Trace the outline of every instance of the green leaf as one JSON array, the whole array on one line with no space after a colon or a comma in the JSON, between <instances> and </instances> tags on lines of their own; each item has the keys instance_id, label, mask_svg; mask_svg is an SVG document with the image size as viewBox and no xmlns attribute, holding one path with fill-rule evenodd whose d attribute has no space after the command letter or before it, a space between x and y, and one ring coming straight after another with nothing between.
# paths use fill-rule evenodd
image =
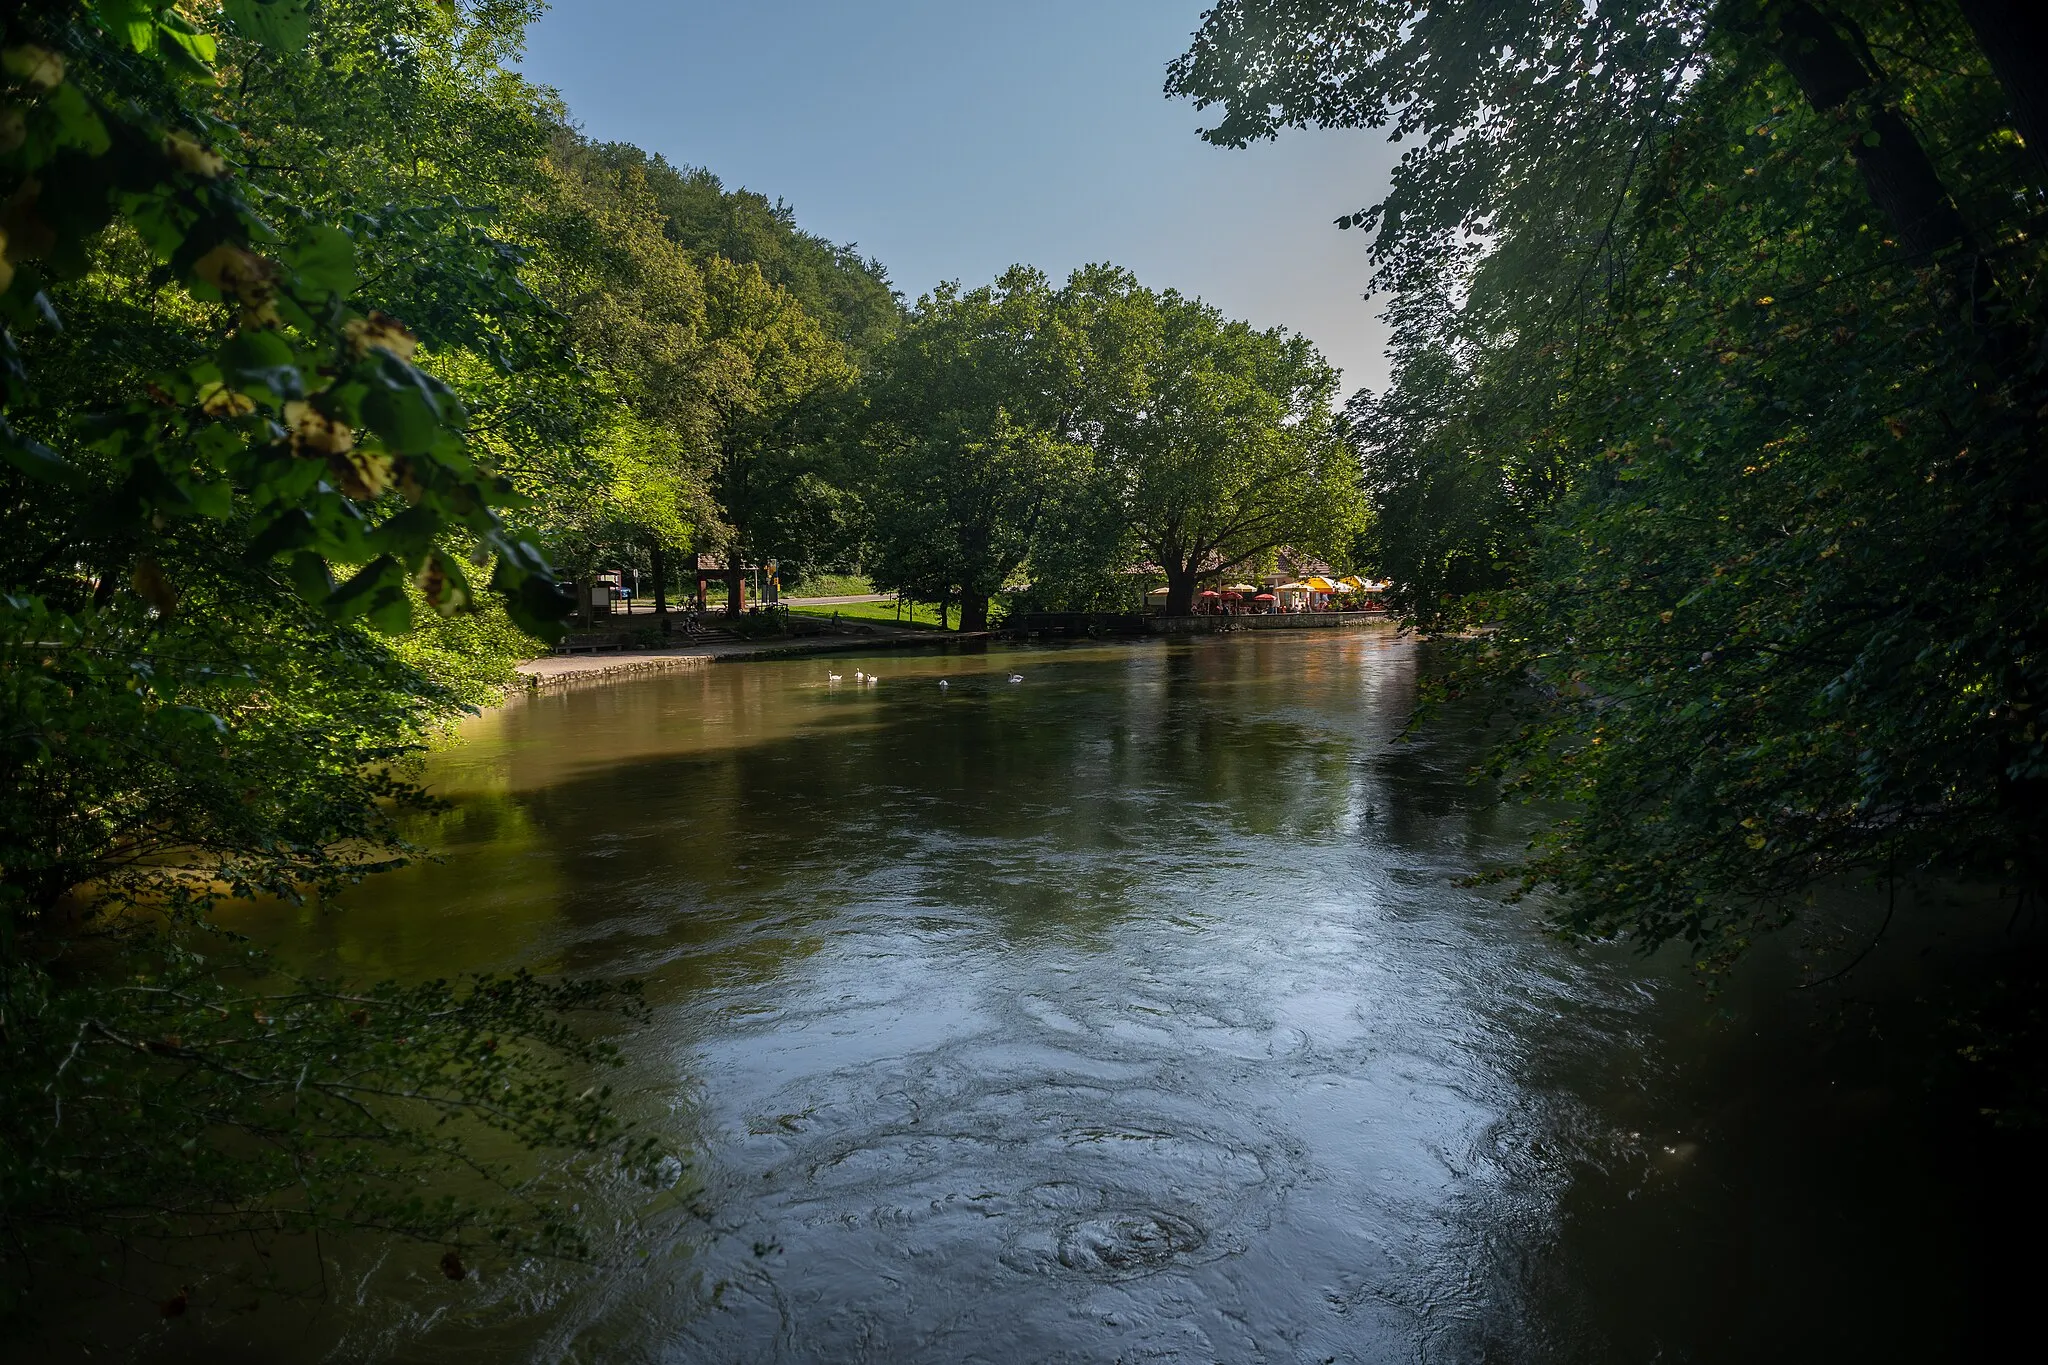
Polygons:
<instances>
[{"instance_id":1,"label":"green leaf","mask_svg":"<svg viewBox=\"0 0 2048 1365\"><path fill-rule=\"evenodd\" d=\"M240 331L222 346L218 356L219 367L229 387L256 396L268 396L273 405L304 396L304 380L290 343L277 331Z\"/></svg>"},{"instance_id":2,"label":"green leaf","mask_svg":"<svg viewBox=\"0 0 2048 1365\"><path fill-rule=\"evenodd\" d=\"M208 459L219 464L246 449L248 441L244 433L226 422L213 422L200 427L193 435L194 446Z\"/></svg>"},{"instance_id":3,"label":"green leaf","mask_svg":"<svg viewBox=\"0 0 2048 1365\"><path fill-rule=\"evenodd\" d=\"M361 406L366 423L397 453L426 454L451 438L462 411L451 393L424 372L383 352L378 352L374 381Z\"/></svg>"},{"instance_id":4,"label":"green leaf","mask_svg":"<svg viewBox=\"0 0 2048 1365\"><path fill-rule=\"evenodd\" d=\"M338 620L347 620L377 610L389 592L396 592L402 600L404 579L402 567L395 558L385 554L360 569L347 581L328 595L323 604L328 613Z\"/></svg>"},{"instance_id":5,"label":"green leaf","mask_svg":"<svg viewBox=\"0 0 2048 1365\"><path fill-rule=\"evenodd\" d=\"M185 242L189 229L188 221L182 216L177 200L167 193L138 198L127 210L127 217L130 224L159 260L168 260L176 255Z\"/></svg>"},{"instance_id":6,"label":"green leaf","mask_svg":"<svg viewBox=\"0 0 2048 1365\"><path fill-rule=\"evenodd\" d=\"M404 453L423 453L432 449L442 436L443 428L433 404L423 395L415 390L388 388L377 388L366 397L363 410L371 428L395 450Z\"/></svg>"},{"instance_id":7,"label":"green leaf","mask_svg":"<svg viewBox=\"0 0 2048 1365\"><path fill-rule=\"evenodd\" d=\"M334 592L335 584L324 557L310 551L302 550L293 555L287 564L286 573L304 600L317 603L326 599Z\"/></svg>"},{"instance_id":8,"label":"green leaf","mask_svg":"<svg viewBox=\"0 0 2048 1365\"><path fill-rule=\"evenodd\" d=\"M441 516L425 507L411 507L395 515L380 525L369 537L370 543L381 551L408 557L416 556L431 546L434 537L441 528Z\"/></svg>"},{"instance_id":9,"label":"green leaf","mask_svg":"<svg viewBox=\"0 0 2048 1365\"><path fill-rule=\"evenodd\" d=\"M202 32L173 11L160 17L157 26L159 51L171 68L188 77L211 79L214 73L212 64L217 57L217 44L213 37Z\"/></svg>"},{"instance_id":10,"label":"green leaf","mask_svg":"<svg viewBox=\"0 0 2048 1365\"><path fill-rule=\"evenodd\" d=\"M224 0L223 9L238 33L275 52L288 53L302 49L309 35L311 20L308 0Z\"/></svg>"},{"instance_id":11,"label":"green leaf","mask_svg":"<svg viewBox=\"0 0 2048 1365\"><path fill-rule=\"evenodd\" d=\"M552 644L565 636L565 622L574 606L564 586L556 582L545 560L531 544L495 533L485 536L485 545L497 558L490 587L502 596L508 613L523 630Z\"/></svg>"},{"instance_id":12,"label":"green leaf","mask_svg":"<svg viewBox=\"0 0 2048 1365\"><path fill-rule=\"evenodd\" d=\"M403 635L412 627L412 606L410 597L400 589L380 589L366 613L367 618L372 627L387 635Z\"/></svg>"},{"instance_id":13,"label":"green leaf","mask_svg":"<svg viewBox=\"0 0 2048 1365\"><path fill-rule=\"evenodd\" d=\"M535 575L524 575L509 585L500 577L494 577L493 586L503 597L507 613L520 628L539 639L551 643L559 642L566 634L566 621L573 609L573 603L567 589L552 580Z\"/></svg>"},{"instance_id":14,"label":"green leaf","mask_svg":"<svg viewBox=\"0 0 2048 1365\"><path fill-rule=\"evenodd\" d=\"M0 457L33 478L46 482L75 485L82 481L78 469L44 444L22 437L0 420Z\"/></svg>"},{"instance_id":15,"label":"green leaf","mask_svg":"<svg viewBox=\"0 0 2048 1365\"><path fill-rule=\"evenodd\" d=\"M276 517L255 536L248 549L249 558L255 562L267 561L277 555L307 545L314 540L316 533L310 517L302 508L291 508ZM319 567L319 576L323 583L317 595L323 596L333 588L323 561Z\"/></svg>"},{"instance_id":16,"label":"green leaf","mask_svg":"<svg viewBox=\"0 0 2048 1365\"><path fill-rule=\"evenodd\" d=\"M244 330L230 338L220 349L219 360L224 375L231 378L247 372L257 372L277 367L295 365L295 356L290 344L280 333L266 330Z\"/></svg>"},{"instance_id":17,"label":"green leaf","mask_svg":"<svg viewBox=\"0 0 2048 1365\"><path fill-rule=\"evenodd\" d=\"M346 296L355 290L358 279L354 258L355 248L353 239L342 229L329 225L316 225L300 236L282 255L286 265L296 272L302 286L320 300L337 295Z\"/></svg>"},{"instance_id":18,"label":"green leaf","mask_svg":"<svg viewBox=\"0 0 2048 1365\"><path fill-rule=\"evenodd\" d=\"M47 99L47 105L57 119L56 145L74 147L93 157L103 155L111 146L110 136L99 114L75 84L68 82L53 91Z\"/></svg>"},{"instance_id":19,"label":"green leaf","mask_svg":"<svg viewBox=\"0 0 2048 1365\"><path fill-rule=\"evenodd\" d=\"M181 479L178 485L194 511L203 516L217 520L226 520L233 512L233 488L228 482L216 480Z\"/></svg>"},{"instance_id":20,"label":"green leaf","mask_svg":"<svg viewBox=\"0 0 2048 1365\"><path fill-rule=\"evenodd\" d=\"M147 0L100 0L95 7L106 30L123 41L136 53L148 53L155 40L156 18L159 6Z\"/></svg>"}]
</instances>

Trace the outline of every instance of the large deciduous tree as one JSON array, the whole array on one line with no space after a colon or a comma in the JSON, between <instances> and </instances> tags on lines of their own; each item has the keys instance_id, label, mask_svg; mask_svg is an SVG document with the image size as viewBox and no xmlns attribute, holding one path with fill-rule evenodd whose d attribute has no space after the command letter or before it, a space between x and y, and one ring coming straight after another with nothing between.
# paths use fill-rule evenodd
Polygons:
<instances>
[{"instance_id":1,"label":"large deciduous tree","mask_svg":"<svg viewBox=\"0 0 2048 1365\"><path fill-rule=\"evenodd\" d=\"M1569 889L1559 921L1579 932L1689 941L1705 964L1725 961L1827 875L1926 872L2043 892L2048 873L2048 740L2038 720L2048 686L2048 529L2039 216L2048 199L2040 100L2048 32L2037 7L1982 0L1900 7L1871 0L1449 5L1412 0L1223 0L1171 75L1169 89L1224 108L1209 137L1234 145L1289 125L1390 126L1412 142L1384 199L1339 223L1366 230L1398 343L1391 391L1356 399L1379 523L1372 537L1421 620L1494 624L1470 658L1530 707L1502 771L1564 812L1522 873Z\"/></svg>"},{"instance_id":2,"label":"large deciduous tree","mask_svg":"<svg viewBox=\"0 0 2048 1365\"><path fill-rule=\"evenodd\" d=\"M424 803L407 759L464 701L389 640L420 617L455 619L493 599L531 631L553 633L563 605L546 563L508 521L521 511L463 392L512 397L526 381L569 375L552 316L520 282L521 252L492 231L497 213L540 184L553 106L507 70L530 6L235 0L182 12L159 0L31 0L0 13L0 510L9 532L0 548L0 1314L36 1265L65 1255L74 1274L122 1273L135 1242L156 1251L326 1228L575 1252L575 1219L498 1154L524 1146L619 1153L617 1120L582 1071L609 1054L572 1027L574 1012L618 993L514 977L409 986L296 980L220 926L211 912L222 898L332 891L407 856L398 816ZM455 1172L497 1181L502 1200L454 1193Z\"/></svg>"},{"instance_id":3,"label":"large deciduous tree","mask_svg":"<svg viewBox=\"0 0 2048 1365\"><path fill-rule=\"evenodd\" d=\"M728 614L740 612L744 563L772 558L793 569L831 545L836 535L836 497L819 473L832 459L826 443L836 429L839 402L856 377L846 352L791 293L767 281L757 266L712 257L705 262L707 333L699 360L699 379L709 411L710 483L722 524L717 534L727 565Z\"/></svg>"},{"instance_id":4,"label":"large deciduous tree","mask_svg":"<svg viewBox=\"0 0 2048 1365\"><path fill-rule=\"evenodd\" d=\"M707 483L715 415L708 350L713 347L705 272L685 247L671 239L639 165L602 158L587 144L564 131L552 146L548 177L530 204L523 228L534 245L523 273L564 318L564 338L587 373L558 391L534 396L532 409L554 414L552 439L520 442L507 433L490 433L499 462L532 502L527 518L539 529L556 560L586 585L593 569L647 552L657 560L718 536L719 523Z\"/></svg>"},{"instance_id":5,"label":"large deciduous tree","mask_svg":"<svg viewBox=\"0 0 2048 1365\"><path fill-rule=\"evenodd\" d=\"M1047 512L1086 466L1084 453L1060 437L1059 334L1055 294L1040 271L1014 266L992 285L966 291L949 283L920 300L867 385L867 443L872 461L867 485L872 547L870 576L877 585L917 599L960 602L960 629L985 629L992 597L1030 556Z\"/></svg>"},{"instance_id":6,"label":"large deciduous tree","mask_svg":"<svg viewBox=\"0 0 2048 1365\"><path fill-rule=\"evenodd\" d=\"M1142 287L1126 270L1096 265L1079 270L1057 291L1036 271L1016 266L993 285L967 292L950 285L919 303L869 389L870 503L878 581L917 594L960 598L965 629L985 623L989 596L1028 563L1042 599L1101 600L1111 576L1140 554L1162 565L1169 583L1169 611L1190 612L1199 582L1251 565L1284 544L1332 552L1347 551L1357 523L1357 463L1332 404L1336 374L1302 337L1230 321L1201 301Z\"/></svg>"},{"instance_id":7,"label":"large deciduous tree","mask_svg":"<svg viewBox=\"0 0 2048 1365\"><path fill-rule=\"evenodd\" d=\"M1286 545L1332 553L1349 549L1358 511L1356 459L1332 407L1338 376L1306 339L1281 329L1262 331L1228 319L1201 300L1146 289L1125 271L1096 266L1077 273L1061 294L1060 307L1079 348L1069 419L1075 436L1091 445L1134 543L1165 571L1168 613L1189 613L1200 582L1237 571Z\"/></svg>"}]
</instances>

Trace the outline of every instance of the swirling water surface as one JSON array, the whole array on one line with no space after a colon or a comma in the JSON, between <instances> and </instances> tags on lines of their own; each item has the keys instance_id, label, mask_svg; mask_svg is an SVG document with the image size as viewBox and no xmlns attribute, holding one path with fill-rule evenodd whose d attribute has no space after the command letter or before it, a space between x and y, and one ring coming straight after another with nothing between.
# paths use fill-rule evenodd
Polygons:
<instances>
[{"instance_id":1,"label":"swirling water surface","mask_svg":"<svg viewBox=\"0 0 2048 1365\"><path fill-rule=\"evenodd\" d=\"M629 1362L1587 1361L1946 1358L1969 1308L1954 1191L1885 1095L1795 1101L1773 1066L1802 1043L1636 958L1565 949L1537 933L1535 908L1461 886L1461 877L1520 850L1530 829L1467 782L1476 737L1446 724L1404 743L1420 647L1383 629L1138 644L752 663L532 697L476 720L430 774L454 808L429 830L445 859L367 885L342 911L283 915L268 931L290 954L323 970L412 977L514 967L644 978L654 1018L627 1040L629 1103L689 1164L667 1196L591 1194L621 1231L597 1272L487 1267L456 1287L437 1279L431 1248L335 1254L328 1302L152 1327L163 1359L248 1348L255 1358Z\"/></svg>"}]
</instances>

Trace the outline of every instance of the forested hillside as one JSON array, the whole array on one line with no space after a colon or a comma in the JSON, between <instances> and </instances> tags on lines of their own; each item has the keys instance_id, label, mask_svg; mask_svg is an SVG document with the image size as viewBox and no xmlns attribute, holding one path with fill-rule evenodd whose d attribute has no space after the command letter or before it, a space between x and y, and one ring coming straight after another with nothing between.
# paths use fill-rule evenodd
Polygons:
<instances>
[{"instance_id":1,"label":"forested hillside","mask_svg":"<svg viewBox=\"0 0 2048 1365\"><path fill-rule=\"evenodd\" d=\"M668 237L695 252L758 267L767 280L793 294L836 340L864 355L883 342L893 330L901 311L883 265L850 245L838 245L799 228L793 207L753 191L728 189L709 169L672 166L665 158L622 142L587 146L585 153L616 171L635 171L645 180Z\"/></svg>"}]
</instances>

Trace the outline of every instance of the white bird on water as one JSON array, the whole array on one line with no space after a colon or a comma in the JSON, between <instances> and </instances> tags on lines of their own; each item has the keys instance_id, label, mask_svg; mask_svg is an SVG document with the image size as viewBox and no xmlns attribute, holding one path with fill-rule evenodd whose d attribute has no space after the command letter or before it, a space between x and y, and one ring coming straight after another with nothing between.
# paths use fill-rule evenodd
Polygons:
<instances>
[{"instance_id":1,"label":"white bird on water","mask_svg":"<svg viewBox=\"0 0 2048 1365\"><path fill-rule=\"evenodd\" d=\"M838 684L843 680L841 675L828 672L828 682L831 684Z\"/></svg>"},{"instance_id":2,"label":"white bird on water","mask_svg":"<svg viewBox=\"0 0 2048 1365\"><path fill-rule=\"evenodd\" d=\"M1013 684L1020 683L1023 681L1022 675L1017 673L1013 673L1008 676L1008 681Z\"/></svg>"},{"instance_id":3,"label":"white bird on water","mask_svg":"<svg viewBox=\"0 0 2048 1365\"><path fill-rule=\"evenodd\" d=\"M854 675L857 682L858 682L864 679L865 675L862 671L857 669L855 675Z\"/></svg>"},{"instance_id":4,"label":"white bird on water","mask_svg":"<svg viewBox=\"0 0 2048 1365\"><path fill-rule=\"evenodd\" d=\"M941 679L938 684L939 688L943 689L947 689L950 685L948 681L944 679Z\"/></svg>"}]
</instances>

